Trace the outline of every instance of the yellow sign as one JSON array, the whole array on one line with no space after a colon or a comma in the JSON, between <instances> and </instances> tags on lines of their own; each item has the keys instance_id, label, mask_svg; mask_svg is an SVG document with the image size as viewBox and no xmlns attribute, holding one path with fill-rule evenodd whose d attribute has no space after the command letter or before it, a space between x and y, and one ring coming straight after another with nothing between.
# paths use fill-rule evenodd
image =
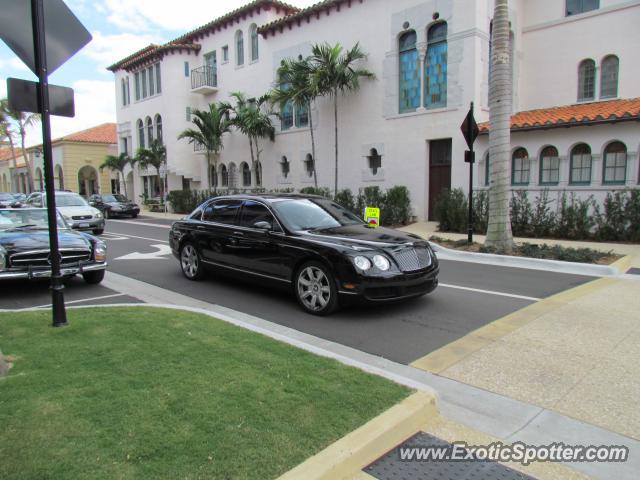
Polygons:
<instances>
[{"instance_id":1,"label":"yellow sign","mask_svg":"<svg viewBox=\"0 0 640 480\"><path fill-rule=\"evenodd\" d=\"M370 227L375 228L380 225L380 209L373 207L365 207L365 220Z\"/></svg>"}]
</instances>

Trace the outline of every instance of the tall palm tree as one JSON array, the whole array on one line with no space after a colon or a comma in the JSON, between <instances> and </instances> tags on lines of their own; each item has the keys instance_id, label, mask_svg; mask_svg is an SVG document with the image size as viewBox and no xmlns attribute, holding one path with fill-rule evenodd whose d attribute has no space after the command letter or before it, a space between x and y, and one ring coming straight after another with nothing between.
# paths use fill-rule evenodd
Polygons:
<instances>
[{"instance_id":1,"label":"tall palm tree","mask_svg":"<svg viewBox=\"0 0 640 480\"><path fill-rule=\"evenodd\" d=\"M496 0L493 21L492 56L492 68L489 89L490 125L489 142L490 146L489 157L490 161L491 183L489 194L489 215L487 236L484 244L502 251L510 252L514 246L510 221L509 202L510 190L509 186L510 156L511 143L510 138L510 122L512 106L512 83L509 17L508 0Z\"/></svg>"},{"instance_id":2,"label":"tall palm tree","mask_svg":"<svg viewBox=\"0 0 640 480\"><path fill-rule=\"evenodd\" d=\"M222 107L229 116L229 122L242 133L248 137L253 168L257 174L260 167L260 155L262 151L259 145L259 139L266 138L273 142L275 139L275 128L271 119L276 114L272 111L269 94L256 98L248 98L243 92L235 92L230 95L235 99L235 106L228 103L223 103Z\"/></svg>"},{"instance_id":3,"label":"tall palm tree","mask_svg":"<svg viewBox=\"0 0 640 480\"><path fill-rule=\"evenodd\" d=\"M124 171L127 165L133 165L131 157L125 152L124 152L117 156L111 155L107 156L102 164L99 168L102 172L105 168L119 173L123 180L125 197L127 197L128 199L126 180L125 181Z\"/></svg>"},{"instance_id":4,"label":"tall palm tree","mask_svg":"<svg viewBox=\"0 0 640 480\"><path fill-rule=\"evenodd\" d=\"M136 155L132 160L132 164L138 163L143 168L153 167L157 172L158 177L160 181L160 194L163 203L164 201L164 182L161 177L160 174L161 167L166 163L166 147L157 139L153 139L149 145L149 148L139 148Z\"/></svg>"},{"instance_id":5,"label":"tall palm tree","mask_svg":"<svg viewBox=\"0 0 640 480\"><path fill-rule=\"evenodd\" d=\"M0 99L0 127L2 130L2 136L5 136L8 140L10 145L13 163L13 169L11 177L11 189L17 191L17 181L16 177L17 161L17 157L13 137L12 126L10 120L8 102L7 98Z\"/></svg>"},{"instance_id":6,"label":"tall palm tree","mask_svg":"<svg viewBox=\"0 0 640 480\"><path fill-rule=\"evenodd\" d=\"M279 104L282 110L283 106L289 102L298 109L304 109L308 112L309 126L313 164L313 170L314 184L316 188L318 187L316 167L316 160L315 141L313 121L313 117L311 113L311 104L319 95L316 85L311 81L312 70L309 58L288 58L283 60L277 72L278 80L278 85L270 93L272 103Z\"/></svg>"},{"instance_id":7,"label":"tall palm tree","mask_svg":"<svg viewBox=\"0 0 640 480\"><path fill-rule=\"evenodd\" d=\"M223 148L222 137L224 133L230 132L230 122L227 116L226 106L222 104L211 103L208 110L192 110L192 122L196 127L188 129L179 134L178 139L188 139L189 142L204 147L206 151L207 169L210 188L215 188L211 170L211 155L214 154L214 166L217 172L217 157L219 153Z\"/></svg>"},{"instance_id":8,"label":"tall palm tree","mask_svg":"<svg viewBox=\"0 0 640 480\"><path fill-rule=\"evenodd\" d=\"M8 102L3 102L1 107L9 119L15 123L21 139L21 145L27 171L28 190L33 191L33 183L32 166L25 149L26 133L27 128L37 125L40 121L40 115L36 113L20 112L9 107Z\"/></svg>"},{"instance_id":9,"label":"tall palm tree","mask_svg":"<svg viewBox=\"0 0 640 480\"><path fill-rule=\"evenodd\" d=\"M333 98L334 112L335 162L334 197L337 193L338 186L338 97L340 93L344 95L358 90L360 86L360 78L374 79L375 75L366 69L357 65L368 56L361 49L358 43L350 49L343 52L343 47L339 44L332 46L326 43L322 45L313 45L310 59L311 69L311 81L314 89L321 95L328 95Z\"/></svg>"}]
</instances>

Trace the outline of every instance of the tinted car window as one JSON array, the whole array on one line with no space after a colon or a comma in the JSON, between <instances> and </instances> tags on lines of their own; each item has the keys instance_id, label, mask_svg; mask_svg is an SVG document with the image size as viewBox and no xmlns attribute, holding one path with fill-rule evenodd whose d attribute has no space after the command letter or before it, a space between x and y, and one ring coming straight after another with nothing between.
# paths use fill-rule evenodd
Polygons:
<instances>
[{"instance_id":1,"label":"tinted car window","mask_svg":"<svg viewBox=\"0 0 640 480\"><path fill-rule=\"evenodd\" d=\"M280 220L290 229L295 231L334 228L342 226L355 225L365 223L358 216L335 203L328 200L318 199L285 199L271 203L276 211Z\"/></svg>"},{"instance_id":2,"label":"tinted car window","mask_svg":"<svg viewBox=\"0 0 640 480\"><path fill-rule=\"evenodd\" d=\"M245 202L242 211L240 223L241 226L253 228L256 222L267 222L274 226L276 222L273 216L267 207L260 203L255 201L250 200Z\"/></svg>"},{"instance_id":3,"label":"tinted car window","mask_svg":"<svg viewBox=\"0 0 640 480\"><path fill-rule=\"evenodd\" d=\"M234 224L238 212L242 203L240 200L219 200L211 203L205 207L202 219L206 221L227 224Z\"/></svg>"}]
</instances>

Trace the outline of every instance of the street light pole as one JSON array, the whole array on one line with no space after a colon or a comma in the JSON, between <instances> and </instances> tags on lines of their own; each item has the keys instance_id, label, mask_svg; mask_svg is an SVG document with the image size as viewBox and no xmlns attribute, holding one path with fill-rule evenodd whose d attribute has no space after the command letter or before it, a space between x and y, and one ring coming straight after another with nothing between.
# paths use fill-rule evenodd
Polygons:
<instances>
[{"instance_id":1,"label":"street light pole","mask_svg":"<svg viewBox=\"0 0 640 480\"><path fill-rule=\"evenodd\" d=\"M52 326L59 327L67 325L67 321L64 300L63 285L60 266L61 262L58 241L57 214L55 200L51 137L48 74L46 53L43 0L31 0L31 5L35 62L36 71L39 81L37 90L38 102L42 125L45 184L49 230L51 274L52 307L53 319Z\"/></svg>"}]
</instances>

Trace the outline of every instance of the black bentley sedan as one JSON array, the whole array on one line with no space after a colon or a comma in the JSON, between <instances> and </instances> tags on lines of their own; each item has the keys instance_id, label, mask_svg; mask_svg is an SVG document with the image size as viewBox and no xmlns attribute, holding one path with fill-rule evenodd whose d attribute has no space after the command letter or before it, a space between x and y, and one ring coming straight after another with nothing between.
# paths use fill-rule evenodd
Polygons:
<instances>
[{"instance_id":1,"label":"black bentley sedan","mask_svg":"<svg viewBox=\"0 0 640 480\"><path fill-rule=\"evenodd\" d=\"M204 203L185 219L174 223L170 232L170 245L175 256L179 259L183 274L190 280L200 279L210 269L266 281L291 288L299 303L307 312L318 315L329 315L342 303L351 299L363 299L370 302L395 301L431 293L438 285L439 266L436 256L426 241L417 236L386 228L371 228L356 215L331 201L320 197L298 195L219 196Z\"/></svg>"},{"instance_id":2,"label":"black bentley sedan","mask_svg":"<svg viewBox=\"0 0 640 480\"><path fill-rule=\"evenodd\" d=\"M47 278L51 276L51 252L49 246L49 239L47 210L43 208L24 208L20 209L0 209L0 280ZM71 277L77 274L82 275L85 281L90 284L100 283L104 277L106 266L106 245L99 239L89 234L70 229L58 212L58 236L61 259L61 272L64 277Z\"/></svg>"},{"instance_id":3,"label":"black bentley sedan","mask_svg":"<svg viewBox=\"0 0 640 480\"><path fill-rule=\"evenodd\" d=\"M128 216L135 219L140 213L140 207L121 194L95 194L89 197L89 204L94 207L102 211L105 218L120 216Z\"/></svg>"}]
</instances>

